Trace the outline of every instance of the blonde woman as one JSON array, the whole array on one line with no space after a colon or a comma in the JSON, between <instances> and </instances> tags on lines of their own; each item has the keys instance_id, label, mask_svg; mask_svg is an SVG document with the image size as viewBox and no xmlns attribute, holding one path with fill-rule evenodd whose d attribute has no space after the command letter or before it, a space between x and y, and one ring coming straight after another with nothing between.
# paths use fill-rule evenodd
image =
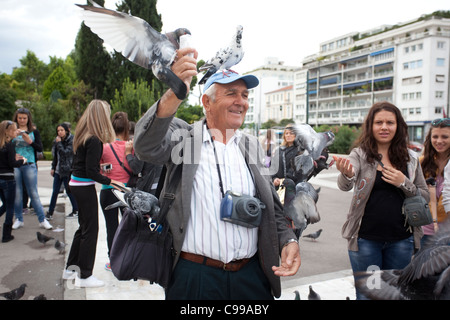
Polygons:
<instances>
[{"instance_id":1,"label":"blonde woman","mask_svg":"<svg viewBox=\"0 0 450 320\"><path fill-rule=\"evenodd\" d=\"M76 270L78 273L80 287L99 287L104 285L103 281L96 278L92 275L95 260L98 232L98 201L95 183L125 186L122 182L113 180L101 174L100 161L103 151L103 144L114 142L115 134L110 119L110 106L107 102L100 100L93 100L88 106L77 125L73 145L74 154L71 179L69 183L70 188L77 202L79 211L78 216L79 228L75 233L67 263L67 267L63 275L63 279L69 279Z\"/></svg>"}]
</instances>

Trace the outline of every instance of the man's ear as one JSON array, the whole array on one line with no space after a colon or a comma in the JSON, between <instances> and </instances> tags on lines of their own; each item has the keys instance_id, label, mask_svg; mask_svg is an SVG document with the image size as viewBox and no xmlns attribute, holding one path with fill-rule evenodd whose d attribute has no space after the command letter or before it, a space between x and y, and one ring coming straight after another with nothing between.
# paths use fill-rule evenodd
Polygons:
<instances>
[{"instance_id":1,"label":"man's ear","mask_svg":"<svg viewBox=\"0 0 450 320\"><path fill-rule=\"evenodd\" d=\"M210 105L211 101L211 98L208 96L204 94L202 97L202 103L205 109L205 110L209 110Z\"/></svg>"}]
</instances>

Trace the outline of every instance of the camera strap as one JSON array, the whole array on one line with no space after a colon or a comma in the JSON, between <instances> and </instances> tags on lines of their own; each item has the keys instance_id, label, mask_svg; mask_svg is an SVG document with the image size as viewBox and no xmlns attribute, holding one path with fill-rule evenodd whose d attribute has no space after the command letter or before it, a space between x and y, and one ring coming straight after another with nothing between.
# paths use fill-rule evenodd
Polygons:
<instances>
[{"instance_id":1,"label":"camera strap","mask_svg":"<svg viewBox=\"0 0 450 320\"><path fill-rule=\"evenodd\" d=\"M217 152L215 146L214 140L209 129L207 125L206 126L206 127L210 136L210 140L213 148L215 158L216 166L218 174L219 180L219 185L222 196L223 199L225 196L221 174ZM247 162L247 160L244 156L245 159L244 160L246 164L254 184L256 193L259 194L258 190L257 190L255 181L253 175Z\"/></svg>"}]
</instances>

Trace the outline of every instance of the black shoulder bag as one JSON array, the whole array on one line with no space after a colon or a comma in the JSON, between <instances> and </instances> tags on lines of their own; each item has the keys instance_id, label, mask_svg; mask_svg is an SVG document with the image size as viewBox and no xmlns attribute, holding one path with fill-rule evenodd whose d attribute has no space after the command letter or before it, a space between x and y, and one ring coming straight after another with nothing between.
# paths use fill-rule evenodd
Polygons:
<instances>
[{"instance_id":1,"label":"black shoulder bag","mask_svg":"<svg viewBox=\"0 0 450 320\"><path fill-rule=\"evenodd\" d=\"M161 285L164 289L168 286L172 272L174 255L173 242L173 238L166 217L175 197L175 190L181 179L182 163L175 168L176 170L165 191L160 201L160 212L156 219L149 219L129 208L125 209L121 222L115 234L110 254L110 262L112 271L115 277L119 280L145 280ZM161 179L159 183L163 183Z\"/></svg>"}]
</instances>

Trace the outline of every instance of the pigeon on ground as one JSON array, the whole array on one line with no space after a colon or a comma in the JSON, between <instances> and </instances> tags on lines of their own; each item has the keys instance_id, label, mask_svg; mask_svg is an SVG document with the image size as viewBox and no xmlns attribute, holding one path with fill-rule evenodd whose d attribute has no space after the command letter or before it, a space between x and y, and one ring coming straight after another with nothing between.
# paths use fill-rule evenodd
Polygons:
<instances>
[{"instance_id":1,"label":"pigeon on ground","mask_svg":"<svg viewBox=\"0 0 450 320\"><path fill-rule=\"evenodd\" d=\"M55 238L51 237L50 237L40 233L41 232L37 232L37 237L38 241L45 245L46 243L47 242Z\"/></svg>"},{"instance_id":2,"label":"pigeon on ground","mask_svg":"<svg viewBox=\"0 0 450 320\"><path fill-rule=\"evenodd\" d=\"M301 300L299 291L297 290L295 290L294 293L295 293L295 297L294 300Z\"/></svg>"},{"instance_id":3,"label":"pigeon on ground","mask_svg":"<svg viewBox=\"0 0 450 320\"><path fill-rule=\"evenodd\" d=\"M59 254L64 254L65 252L65 248L66 244L65 243L58 240L56 240L54 245L55 249L59 251Z\"/></svg>"},{"instance_id":4,"label":"pigeon on ground","mask_svg":"<svg viewBox=\"0 0 450 320\"><path fill-rule=\"evenodd\" d=\"M316 241L316 240L320 235L322 231L322 229L320 229L315 232L310 234L308 234L302 237L313 239L312 240L312 241Z\"/></svg>"},{"instance_id":5,"label":"pigeon on ground","mask_svg":"<svg viewBox=\"0 0 450 320\"><path fill-rule=\"evenodd\" d=\"M233 37L229 45L225 48L220 49L213 58L209 60L201 67L199 69L200 72L205 71L207 72L205 74L199 82L199 84L205 84L209 77L210 77L218 71L221 70L226 70L233 71L229 69L237 64L243 59L244 53L242 46L242 39L243 27L239 25L236 29L236 33Z\"/></svg>"},{"instance_id":6,"label":"pigeon on ground","mask_svg":"<svg viewBox=\"0 0 450 320\"><path fill-rule=\"evenodd\" d=\"M84 23L95 33L109 45L119 52L130 61L144 68L152 70L156 78L168 85L174 92L181 101L187 96L187 85L175 75L171 70L171 66L176 56L176 52L179 47L179 40L181 36L190 34L189 30L181 28L167 34L160 33L151 27L147 22L140 18L124 13L104 8L93 1L89 0L92 6L86 5L76 5L84 9L83 14Z\"/></svg>"},{"instance_id":7,"label":"pigeon on ground","mask_svg":"<svg viewBox=\"0 0 450 320\"><path fill-rule=\"evenodd\" d=\"M316 204L318 200L318 193L320 192L320 188L316 189L308 182L301 182L295 185L292 179L285 178L283 182L285 188L284 211L286 215L293 222L293 229L298 230L298 238L306 228L308 224L313 224L321 220Z\"/></svg>"},{"instance_id":8,"label":"pigeon on ground","mask_svg":"<svg viewBox=\"0 0 450 320\"><path fill-rule=\"evenodd\" d=\"M35 297L34 298L33 300L47 300L47 299L44 294L41 294Z\"/></svg>"},{"instance_id":9,"label":"pigeon on ground","mask_svg":"<svg viewBox=\"0 0 450 320\"><path fill-rule=\"evenodd\" d=\"M5 298L7 300L18 300L23 297L24 293L25 293L25 289L27 286L26 284L22 284L21 286L8 292L2 293L0 293L0 296Z\"/></svg>"},{"instance_id":10,"label":"pigeon on ground","mask_svg":"<svg viewBox=\"0 0 450 320\"><path fill-rule=\"evenodd\" d=\"M310 284L309 289L308 300L321 300L321 298L319 294L314 291L311 285Z\"/></svg>"},{"instance_id":11,"label":"pigeon on ground","mask_svg":"<svg viewBox=\"0 0 450 320\"><path fill-rule=\"evenodd\" d=\"M447 219L445 223L439 225L439 231L429 239L425 243L421 249L414 255L410 263L404 268L400 270L382 270L378 272L363 272L355 274L355 286L362 294L368 298L376 300L450 300L450 219Z\"/></svg>"}]
</instances>

